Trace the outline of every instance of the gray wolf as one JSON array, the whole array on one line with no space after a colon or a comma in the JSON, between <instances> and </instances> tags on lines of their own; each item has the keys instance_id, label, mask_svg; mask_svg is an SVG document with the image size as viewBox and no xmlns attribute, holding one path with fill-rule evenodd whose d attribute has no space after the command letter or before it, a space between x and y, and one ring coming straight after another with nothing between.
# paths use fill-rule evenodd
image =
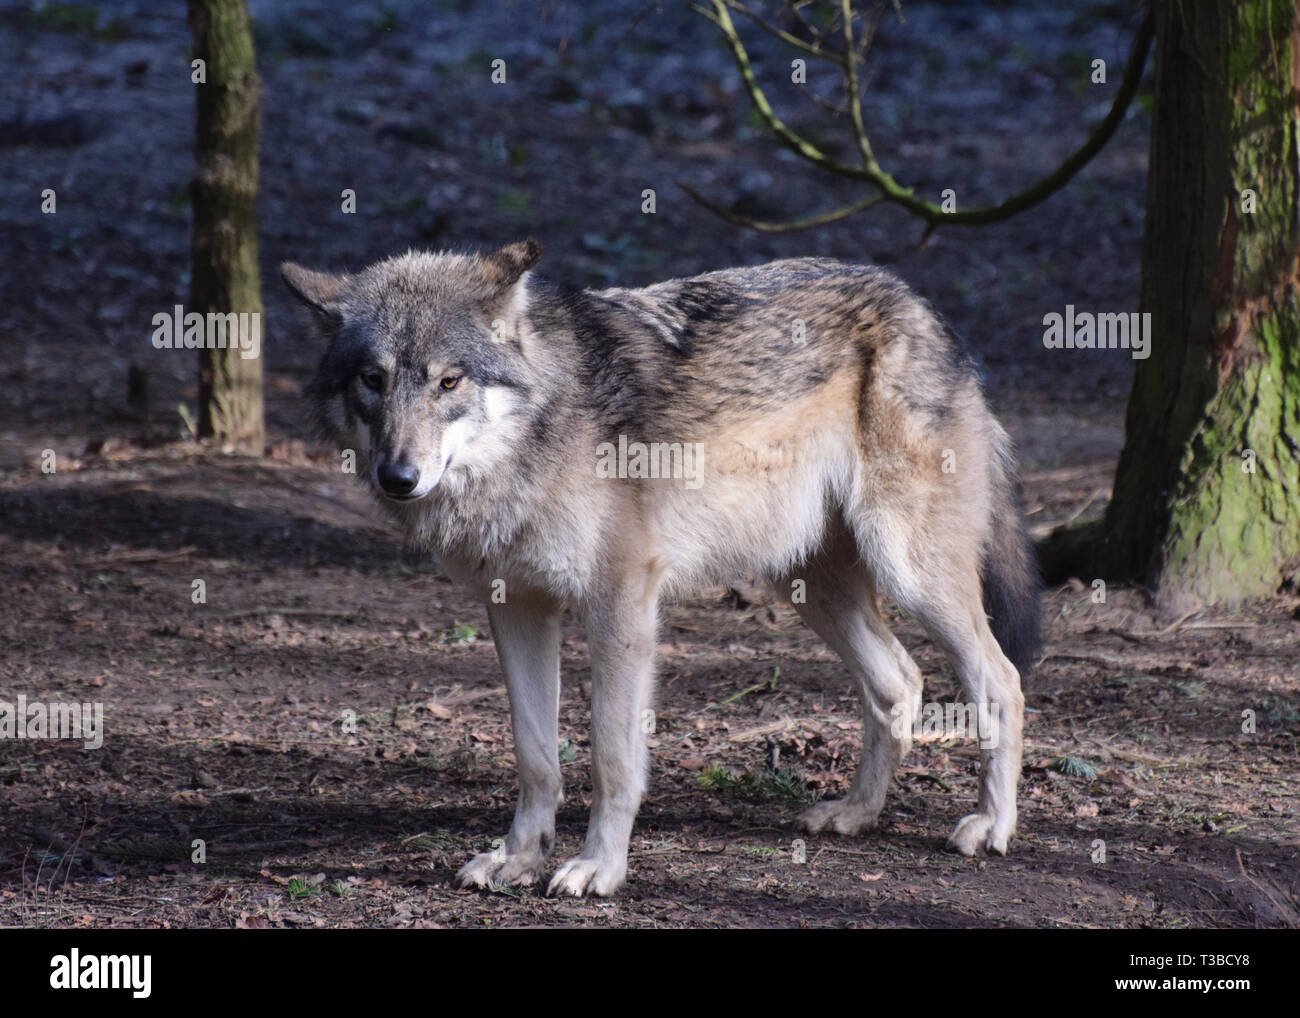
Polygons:
<instances>
[{"instance_id":1,"label":"gray wolf","mask_svg":"<svg viewBox=\"0 0 1300 1018\"><path fill-rule=\"evenodd\" d=\"M531 239L487 254L406 253L351 275L328 275L285 263L282 278L307 308L324 353L308 396L320 430L357 454L358 468L410 539L435 553L451 576L483 597L508 688L520 784L517 812L503 846L470 859L457 874L462 886L537 882L554 842L556 806L562 801L558 732L560 612L572 605L587 629L592 667L592 808L584 848L553 873L549 893L610 895L625 881L630 833L647 784L648 762L643 720L652 705L658 603L742 576L762 575L842 658L864 707L860 766L844 799L816 803L798 820L804 829L853 835L876 825L891 778L911 743L911 725L890 724L921 705L922 674L876 610L882 594L916 618L953 664L967 699L999 717L997 744L981 745L978 805L952 831L949 844L964 855L1006 851L1015 828L1023 704L1020 681L1037 651L1040 608L1035 568L1020 512L1010 440L985 405L975 371L927 303L883 270L820 259L794 259L664 282L641 289L565 290L533 275L542 249Z\"/></svg>"}]
</instances>

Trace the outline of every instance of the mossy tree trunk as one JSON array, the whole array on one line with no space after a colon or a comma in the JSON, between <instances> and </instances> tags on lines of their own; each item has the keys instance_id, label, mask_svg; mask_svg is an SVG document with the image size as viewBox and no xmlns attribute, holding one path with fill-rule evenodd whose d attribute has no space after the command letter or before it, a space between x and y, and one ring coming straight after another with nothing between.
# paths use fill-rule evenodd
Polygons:
<instances>
[{"instance_id":1,"label":"mossy tree trunk","mask_svg":"<svg viewBox=\"0 0 1300 1018\"><path fill-rule=\"evenodd\" d=\"M1300 138L1296 88L1300 86L1300 18L1288 0L1155 0L1156 79L1143 257L1141 308L1152 315L1152 354L1137 363L1113 497L1104 520L1087 530L1053 536L1044 549L1049 573L1053 557L1070 559L1077 574L1141 581L1154 589L1161 604L1174 610L1271 594L1300 567L1300 260Z\"/></svg>"},{"instance_id":2,"label":"mossy tree trunk","mask_svg":"<svg viewBox=\"0 0 1300 1018\"><path fill-rule=\"evenodd\" d=\"M251 24L244 0L189 0L189 20L194 42L194 57L205 62L206 82L195 84L197 95L196 171L192 184L193 209L191 311L262 315L258 250L257 207L261 85L256 66ZM263 452L264 434L261 356L247 358L237 345L233 348L200 350L200 436L217 439L225 448L256 454Z\"/></svg>"}]
</instances>

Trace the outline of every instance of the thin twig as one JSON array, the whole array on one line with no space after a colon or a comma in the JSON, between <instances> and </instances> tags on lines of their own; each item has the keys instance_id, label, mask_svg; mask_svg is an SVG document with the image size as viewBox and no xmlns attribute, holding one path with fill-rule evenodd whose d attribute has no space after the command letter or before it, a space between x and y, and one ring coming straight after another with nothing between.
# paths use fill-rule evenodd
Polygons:
<instances>
[{"instance_id":1,"label":"thin twig","mask_svg":"<svg viewBox=\"0 0 1300 1018\"><path fill-rule=\"evenodd\" d=\"M881 171L875 159L865 127L862 112L858 70L859 55L855 47L852 21L853 17L852 0L841 0L841 7L845 49L842 60L842 64L844 71L853 131L865 168Z\"/></svg>"},{"instance_id":2,"label":"thin twig","mask_svg":"<svg viewBox=\"0 0 1300 1018\"><path fill-rule=\"evenodd\" d=\"M789 222L759 221L733 212L708 200L688 185L679 181L678 187L699 204L728 222L760 232L775 233L794 232L817 227L846 218L884 201L884 196L876 195L828 213Z\"/></svg>"},{"instance_id":3,"label":"thin twig","mask_svg":"<svg viewBox=\"0 0 1300 1018\"><path fill-rule=\"evenodd\" d=\"M63 884L63 889L66 894L67 883L70 876L71 868L76 863L77 850L84 834L88 813L87 809L83 808L83 822L76 839L67 853L70 857L68 864L65 870L65 876Z\"/></svg>"},{"instance_id":4,"label":"thin twig","mask_svg":"<svg viewBox=\"0 0 1300 1018\"><path fill-rule=\"evenodd\" d=\"M866 163L860 167L836 161L777 117L755 76L750 59L731 18L726 0L711 0L712 13L697 6L696 10L718 27L728 45L754 107L769 130L797 155L827 172L868 183L880 191L885 200L899 205L928 223L922 244L937 225L981 225L1003 221L1044 201L1062 187L1097 154L1116 131L1140 83L1153 35L1153 21L1149 12L1138 31L1119 88L1109 112L1084 143L1053 172L1025 190L997 204L947 212L939 204L917 197L913 190L905 187L876 163L864 128L858 144ZM846 71L852 65L856 81L856 62L845 58ZM859 101L855 91L851 89L850 102ZM851 25L846 30L846 38L852 38Z\"/></svg>"},{"instance_id":5,"label":"thin twig","mask_svg":"<svg viewBox=\"0 0 1300 1018\"><path fill-rule=\"evenodd\" d=\"M789 718L783 719L730 735L726 738L728 742L737 743L747 742L760 737L777 734L790 730L796 726L796 720Z\"/></svg>"},{"instance_id":6,"label":"thin twig","mask_svg":"<svg viewBox=\"0 0 1300 1018\"><path fill-rule=\"evenodd\" d=\"M953 788L949 783L935 775L927 772L902 772L899 777L909 777L928 781L939 786L946 792L952 792Z\"/></svg>"},{"instance_id":7,"label":"thin twig","mask_svg":"<svg viewBox=\"0 0 1300 1018\"><path fill-rule=\"evenodd\" d=\"M100 558L83 561L80 565L85 569L97 569L182 558L192 555L197 551L196 546L187 546L182 548L168 551L148 550L132 552L128 551Z\"/></svg>"},{"instance_id":8,"label":"thin twig","mask_svg":"<svg viewBox=\"0 0 1300 1018\"><path fill-rule=\"evenodd\" d=\"M1088 497L1060 526L1067 526L1072 523L1077 519L1100 497L1106 497L1107 491L1103 489L1095 489Z\"/></svg>"},{"instance_id":9,"label":"thin twig","mask_svg":"<svg viewBox=\"0 0 1300 1018\"><path fill-rule=\"evenodd\" d=\"M791 46L809 54L838 64L842 61L840 55L820 48L820 41L809 43L790 33L783 30L767 21L746 5L733 0L723 0L728 6L747 17L769 34ZM696 5L694 9L713 20L713 18Z\"/></svg>"},{"instance_id":10,"label":"thin twig","mask_svg":"<svg viewBox=\"0 0 1300 1018\"><path fill-rule=\"evenodd\" d=\"M1280 916L1287 919L1289 924L1294 927L1295 923L1288 914L1290 910L1284 908L1269 891L1256 881L1245 869L1239 848L1234 850L1242 876L1265 897L1277 909Z\"/></svg>"},{"instance_id":11,"label":"thin twig","mask_svg":"<svg viewBox=\"0 0 1300 1018\"><path fill-rule=\"evenodd\" d=\"M752 685L735 693L723 700L708 706L704 710L715 709L727 705L747 695L765 689L774 690L779 679L780 671L778 667L771 678Z\"/></svg>"},{"instance_id":12,"label":"thin twig","mask_svg":"<svg viewBox=\"0 0 1300 1018\"><path fill-rule=\"evenodd\" d=\"M363 618L359 619L358 612L354 610L348 611L285 606L264 606L231 613L222 616L222 621L233 621L254 616L273 615L346 619L363 621L367 624L378 625L395 625L402 624L394 620Z\"/></svg>"},{"instance_id":13,"label":"thin twig","mask_svg":"<svg viewBox=\"0 0 1300 1018\"><path fill-rule=\"evenodd\" d=\"M1163 636L1173 632L1177 629L1190 618L1201 613L1203 609L1191 609L1167 627L1149 634L1138 634L1143 635Z\"/></svg>"}]
</instances>

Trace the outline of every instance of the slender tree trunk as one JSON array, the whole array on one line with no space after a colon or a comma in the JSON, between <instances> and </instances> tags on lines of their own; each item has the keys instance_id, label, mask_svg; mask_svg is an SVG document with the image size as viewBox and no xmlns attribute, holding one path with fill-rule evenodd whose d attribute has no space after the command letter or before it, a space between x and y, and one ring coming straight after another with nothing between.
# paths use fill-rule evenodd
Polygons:
<instances>
[{"instance_id":1,"label":"slender tree trunk","mask_svg":"<svg viewBox=\"0 0 1300 1018\"><path fill-rule=\"evenodd\" d=\"M1300 22L1292 0L1156 0L1156 95L1149 169L1141 303L1152 316L1152 354L1137 365L1113 496L1105 518L1092 528L1053 536L1044 549L1046 570L1144 582L1170 610L1269 595L1300 568L1300 259L1300 144L1296 87L1300 86Z\"/></svg>"},{"instance_id":2,"label":"slender tree trunk","mask_svg":"<svg viewBox=\"0 0 1300 1018\"><path fill-rule=\"evenodd\" d=\"M262 315L258 251L257 200L261 85L256 66L250 21L244 0L189 0L189 19L194 41L194 56L205 62L206 83L197 83L197 125L196 170L192 185L193 210L191 311ZM216 438L227 448L260 455L264 440L261 356L248 357L242 349L201 349L200 353L200 436Z\"/></svg>"}]
</instances>

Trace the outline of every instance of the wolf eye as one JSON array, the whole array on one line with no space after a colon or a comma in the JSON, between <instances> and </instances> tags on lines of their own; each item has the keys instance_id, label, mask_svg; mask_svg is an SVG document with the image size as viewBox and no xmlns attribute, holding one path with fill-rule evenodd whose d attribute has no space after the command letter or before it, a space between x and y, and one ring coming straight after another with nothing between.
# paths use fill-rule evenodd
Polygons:
<instances>
[{"instance_id":1,"label":"wolf eye","mask_svg":"<svg viewBox=\"0 0 1300 1018\"><path fill-rule=\"evenodd\" d=\"M383 373L376 371L368 371L361 374L361 379L364 385L373 391L378 392L382 390L384 379Z\"/></svg>"},{"instance_id":2,"label":"wolf eye","mask_svg":"<svg viewBox=\"0 0 1300 1018\"><path fill-rule=\"evenodd\" d=\"M459 376L449 376L441 379L439 386L442 391L450 391L455 389L461 379Z\"/></svg>"}]
</instances>

